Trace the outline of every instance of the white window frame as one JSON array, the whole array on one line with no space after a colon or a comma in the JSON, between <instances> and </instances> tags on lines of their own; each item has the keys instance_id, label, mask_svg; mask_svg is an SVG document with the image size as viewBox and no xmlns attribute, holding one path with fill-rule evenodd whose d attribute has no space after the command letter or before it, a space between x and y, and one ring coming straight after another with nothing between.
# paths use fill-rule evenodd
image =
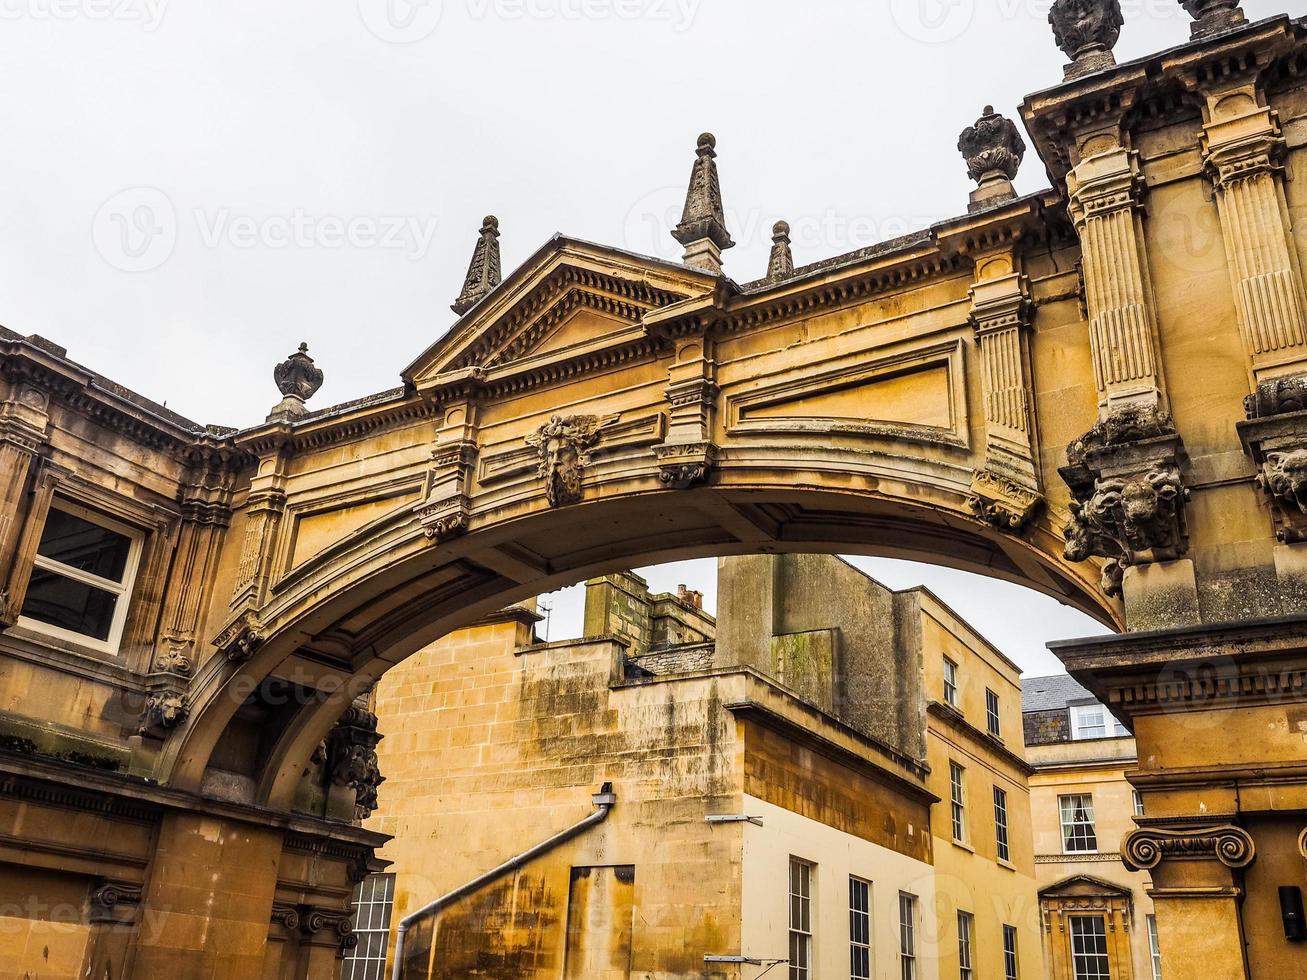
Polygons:
<instances>
[{"instance_id":1,"label":"white window frame","mask_svg":"<svg viewBox=\"0 0 1307 980\"><path fill-rule=\"evenodd\" d=\"M813 900L816 867L813 863L791 855L788 864L788 941L791 952L789 966L789 980L811 980L814 974L813 953L814 948L813 917ZM792 953L796 939L802 946L805 953L805 963L801 967L795 963ZM801 881L801 891L795 892L796 871L806 872L806 882ZM796 908L800 912L797 923L795 917ZM802 888L806 883L806 894Z\"/></svg>"},{"instance_id":2,"label":"white window frame","mask_svg":"<svg viewBox=\"0 0 1307 980\"><path fill-rule=\"evenodd\" d=\"M973 955L974 929L974 917L970 912L958 911L957 916L958 947L959 959L959 980L974 980L974 960Z\"/></svg>"},{"instance_id":3,"label":"white window frame","mask_svg":"<svg viewBox=\"0 0 1307 980\"><path fill-rule=\"evenodd\" d=\"M998 786L993 786L993 792L995 827L996 856L998 860L1010 863L1011 855L1007 805L1008 795L1006 790Z\"/></svg>"},{"instance_id":4,"label":"white window frame","mask_svg":"<svg viewBox=\"0 0 1307 980\"><path fill-rule=\"evenodd\" d=\"M991 689L986 688L986 710L987 730L990 735L998 739L1002 738L1000 710L1001 704L998 694Z\"/></svg>"},{"instance_id":5,"label":"white window frame","mask_svg":"<svg viewBox=\"0 0 1307 980\"><path fill-rule=\"evenodd\" d=\"M1015 926L1008 924L1002 925L1003 935L1004 971L1004 980L1019 980L1018 934Z\"/></svg>"},{"instance_id":6,"label":"white window frame","mask_svg":"<svg viewBox=\"0 0 1307 980\"><path fill-rule=\"evenodd\" d=\"M1108 945L1106 924L1103 915L1072 915L1069 928L1072 958L1072 970L1075 980L1110 980L1110 950ZM1076 957L1100 959L1106 964L1108 972L1104 973L1097 970L1093 973L1082 972L1080 962ZM1085 950L1083 940L1088 938L1102 941L1102 953ZM1089 922L1097 922L1099 931L1077 934L1077 927ZM1077 940L1081 940L1080 949L1077 949Z\"/></svg>"},{"instance_id":7,"label":"white window frame","mask_svg":"<svg viewBox=\"0 0 1307 980\"><path fill-rule=\"evenodd\" d=\"M1149 945L1150 961L1153 980L1163 980L1162 965L1162 959L1155 915L1147 915L1146 923Z\"/></svg>"},{"instance_id":8,"label":"white window frame","mask_svg":"<svg viewBox=\"0 0 1307 980\"><path fill-rule=\"evenodd\" d=\"M1137 817L1141 817L1145 815L1145 810L1143 798L1138 790L1132 788L1133 811L1133 815Z\"/></svg>"},{"instance_id":9,"label":"white window frame","mask_svg":"<svg viewBox=\"0 0 1307 980\"><path fill-rule=\"evenodd\" d=\"M1130 733L1101 702L1084 703L1069 706L1072 730L1072 741L1128 737ZM1085 725L1084 716L1090 712L1101 713L1102 724ZM1085 728L1094 729L1102 728L1102 734L1084 734Z\"/></svg>"},{"instance_id":10,"label":"white window frame","mask_svg":"<svg viewBox=\"0 0 1307 980\"><path fill-rule=\"evenodd\" d=\"M950 806L951 830L954 843L964 844L968 843L966 832L966 789L965 785L966 769L958 763L950 761L949 765L950 787Z\"/></svg>"},{"instance_id":11,"label":"white window frame","mask_svg":"<svg viewBox=\"0 0 1307 980\"><path fill-rule=\"evenodd\" d=\"M115 655L119 652L131 602L145 536L144 532L82 505L57 497L51 501L49 510L62 512L128 538L130 542L121 583L91 574L38 554L33 558L33 570L38 568L116 596L115 606L108 637L103 640L19 614L17 625L25 629L101 652Z\"/></svg>"},{"instance_id":12,"label":"white window frame","mask_svg":"<svg viewBox=\"0 0 1307 980\"><path fill-rule=\"evenodd\" d=\"M1095 814L1092 794L1070 794L1058 796L1058 809L1064 854L1098 854L1098 846ZM1076 839L1074 833L1068 836L1068 830L1082 825L1073 820L1075 809L1082 809L1088 818L1087 825L1094 841L1094 848L1074 849L1069 847L1069 843ZM1069 808L1066 801L1074 800L1087 801L1084 805L1078 806L1072 804ZM1071 815L1071 819L1068 823L1068 811Z\"/></svg>"},{"instance_id":13,"label":"white window frame","mask_svg":"<svg viewBox=\"0 0 1307 980\"><path fill-rule=\"evenodd\" d=\"M849 881L850 961L850 980L871 980L875 966L872 953L873 947L872 922L872 881L856 876L850 876ZM865 908L858 908L854 901L855 889L862 889L865 896ZM859 952L865 954L867 969L865 973L861 972L855 960ZM865 943L858 938L860 934L865 935ZM863 929L855 928L862 923Z\"/></svg>"},{"instance_id":14,"label":"white window frame","mask_svg":"<svg viewBox=\"0 0 1307 980\"><path fill-rule=\"evenodd\" d=\"M909 893L899 892L900 980L917 980L917 959L916 942L918 897Z\"/></svg>"},{"instance_id":15,"label":"white window frame","mask_svg":"<svg viewBox=\"0 0 1307 980\"><path fill-rule=\"evenodd\" d=\"M339 972L340 980L386 980L386 964L390 951L390 935L393 916L395 893L395 873L371 874L357 886L352 901L352 920L359 943L344 955ZM383 907L382 928L373 927L371 916L364 924L359 915L365 908L370 912L377 907ZM368 955L371 949L368 937L378 934L383 935L380 956ZM378 896L377 885L382 888Z\"/></svg>"},{"instance_id":16,"label":"white window frame","mask_svg":"<svg viewBox=\"0 0 1307 980\"><path fill-rule=\"evenodd\" d=\"M945 703L955 708L959 708L959 671L958 664L948 657L944 657L943 678L943 691Z\"/></svg>"}]
</instances>

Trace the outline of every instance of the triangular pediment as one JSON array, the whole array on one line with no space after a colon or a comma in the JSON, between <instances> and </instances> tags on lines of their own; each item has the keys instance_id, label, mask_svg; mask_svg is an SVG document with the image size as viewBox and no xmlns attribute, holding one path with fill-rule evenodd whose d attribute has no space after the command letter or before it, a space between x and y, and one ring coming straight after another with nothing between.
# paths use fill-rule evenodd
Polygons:
<instances>
[{"instance_id":1,"label":"triangular pediment","mask_svg":"<svg viewBox=\"0 0 1307 980\"><path fill-rule=\"evenodd\" d=\"M1132 894L1128 889L1088 875L1076 875L1063 880L1039 891L1040 899L1072 899L1079 898L1128 897Z\"/></svg>"},{"instance_id":2,"label":"triangular pediment","mask_svg":"<svg viewBox=\"0 0 1307 980\"><path fill-rule=\"evenodd\" d=\"M645 314L691 298L711 293L718 281L710 274L681 265L557 236L469 311L450 330L403 373L404 381L422 390L469 373L496 374L578 356L624 343L640 335Z\"/></svg>"}]
</instances>

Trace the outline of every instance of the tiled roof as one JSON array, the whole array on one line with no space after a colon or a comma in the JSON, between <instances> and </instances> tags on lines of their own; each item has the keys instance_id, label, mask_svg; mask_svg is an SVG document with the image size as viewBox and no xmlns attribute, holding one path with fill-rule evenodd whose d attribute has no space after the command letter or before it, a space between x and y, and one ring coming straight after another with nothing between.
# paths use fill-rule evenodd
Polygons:
<instances>
[{"instance_id":1,"label":"tiled roof","mask_svg":"<svg viewBox=\"0 0 1307 980\"><path fill-rule=\"evenodd\" d=\"M1094 701L1094 696L1071 677L1066 674L1022 679L1022 712L1059 710L1067 707L1071 702L1082 701Z\"/></svg>"}]
</instances>

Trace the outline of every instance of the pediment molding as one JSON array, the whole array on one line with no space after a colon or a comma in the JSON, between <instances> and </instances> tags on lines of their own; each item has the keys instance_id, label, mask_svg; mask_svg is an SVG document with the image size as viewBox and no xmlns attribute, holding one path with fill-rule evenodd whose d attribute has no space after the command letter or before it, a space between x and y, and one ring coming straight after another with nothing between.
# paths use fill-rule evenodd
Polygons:
<instances>
[{"instance_id":1,"label":"pediment molding","mask_svg":"<svg viewBox=\"0 0 1307 980\"><path fill-rule=\"evenodd\" d=\"M1089 875L1082 874L1067 878L1039 891L1038 895L1041 901L1093 898L1102 898L1131 899L1132 893L1129 889Z\"/></svg>"},{"instance_id":2,"label":"pediment molding","mask_svg":"<svg viewBox=\"0 0 1307 980\"><path fill-rule=\"evenodd\" d=\"M580 310L591 310L615 321L614 335L621 335L621 327L637 325L649 313L712 290L717 280L700 271L596 246L556 238L479 304L445 336L404 372L405 381L423 391L497 372L530 359ZM590 353L591 344L578 343L550 354L565 355L571 346L579 353ZM606 335L596 332L595 343L601 345Z\"/></svg>"}]
</instances>

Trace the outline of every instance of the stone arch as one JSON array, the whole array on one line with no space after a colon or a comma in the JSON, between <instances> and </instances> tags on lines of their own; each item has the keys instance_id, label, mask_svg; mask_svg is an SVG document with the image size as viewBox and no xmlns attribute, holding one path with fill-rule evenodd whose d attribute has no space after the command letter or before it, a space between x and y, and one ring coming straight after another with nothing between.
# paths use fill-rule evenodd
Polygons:
<instances>
[{"instance_id":1,"label":"stone arch","mask_svg":"<svg viewBox=\"0 0 1307 980\"><path fill-rule=\"evenodd\" d=\"M665 561L733 554L836 551L915 560L954 567L1021 584L1061 600L1116 628L1122 626L1119 604L1103 593L1096 567L1065 560L1060 535L1044 521L1021 537L999 533L973 514L966 493L923 482L906 485L892 497L847 463L843 475L801 480L795 471L776 467L768 479L754 478L746 490L726 481L686 491L661 489L653 466L644 481L650 488L560 509L545 508L503 524L474 529L442 545L432 545L410 513L398 512L333 547L331 555L288 584L281 597L227 638L229 655L214 657L195 680L192 718L172 748L170 783L181 788L200 788L212 749L230 724L242 696L268 677L279 676L313 692L279 735L262 766L255 803L288 808L313 751L351 701L393 665L443 635L503 606L593 575ZM511 562L502 547L506 540L535 543L543 538L560 541L558 553L543 567ZM336 665L322 670L304 667L311 662ZM248 660L241 660L242 642L253 650Z\"/></svg>"}]
</instances>

